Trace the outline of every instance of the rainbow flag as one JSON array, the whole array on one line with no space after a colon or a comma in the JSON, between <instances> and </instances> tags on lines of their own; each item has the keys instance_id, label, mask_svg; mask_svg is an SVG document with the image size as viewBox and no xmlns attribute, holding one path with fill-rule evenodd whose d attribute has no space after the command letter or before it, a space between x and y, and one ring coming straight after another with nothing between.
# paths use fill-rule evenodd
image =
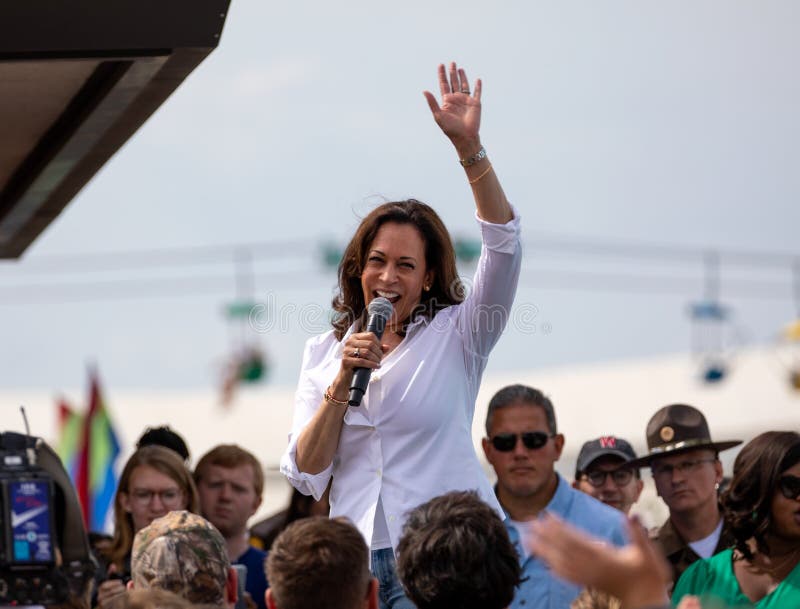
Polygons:
<instances>
[{"instance_id":1,"label":"rainbow flag","mask_svg":"<svg viewBox=\"0 0 800 609\"><path fill-rule=\"evenodd\" d=\"M81 440L83 415L75 411L65 399L59 397L57 406L58 410L58 417L59 439L56 446L56 451L69 475L74 482L77 464L79 448Z\"/></svg>"},{"instance_id":2,"label":"rainbow flag","mask_svg":"<svg viewBox=\"0 0 800 609\"><path fill-rule=\"evenodd\" d=\"M71 477L81 504L85 523L90 531L105 531L109 509L112 505L118 482L115 465L120 452L119 442L103 400L96 371L92 370L90 374L90 389L88 410L85 415L78 414L62 401L59 404L59 417L61 432L58 453Z\"/></svg>"}]
</instances>

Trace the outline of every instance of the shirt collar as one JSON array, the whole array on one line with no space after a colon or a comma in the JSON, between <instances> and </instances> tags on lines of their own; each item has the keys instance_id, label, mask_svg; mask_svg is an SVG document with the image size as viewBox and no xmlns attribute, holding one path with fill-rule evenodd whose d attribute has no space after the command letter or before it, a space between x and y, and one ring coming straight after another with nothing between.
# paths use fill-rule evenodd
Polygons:
<instances>
[{"instance_id":1,"label":"shirt collar","mask_svg":"<svg viewBox=\"0 0 800 609\"><path fill-rule=\"evenodd\" d=\"M556 472L557 482L556 491L545 509L556 514L564 514L568 509L570 502L570 495L569 491L570 487L558 472Z\"/></svg>"}]
</instances>

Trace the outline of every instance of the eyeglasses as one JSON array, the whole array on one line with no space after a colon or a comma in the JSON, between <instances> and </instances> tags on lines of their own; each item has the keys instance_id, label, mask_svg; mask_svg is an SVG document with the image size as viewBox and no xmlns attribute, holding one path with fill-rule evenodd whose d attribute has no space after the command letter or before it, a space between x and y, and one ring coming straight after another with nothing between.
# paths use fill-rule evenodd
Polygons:
<instances>
[{"instance_id":1,"label":"eyeglasses","mask_svg":"<svg viewBox=\"0 0 800 609\"><path fill-rule=\"evenodd\" d=\"M131 500L141 506L146 506L150 504L153 498L157 496L162 504L166 507L177 507L183 499L183 492L177 488L164 489L166 490L156 491L149 489L135 489L130 494Z\"/></svg>"},{"instance_id":2,"label":"eyeglasses","mask_svg":"<svg viewBox=\"0 0 800 609\"><path fill-rule=\"evenodd\" d=\"M794 499L800 496L800 477L792 475L784 475L779 478L778 483L778 488L783 496L788 499Z\"/></svg>"},{"instance_id":3,"label":"eyeglasses","mask_svg":"<svg viewBox=\"0 0 800 609\"><path fill-rule=\"evenodd\" d=\"M614 470L610 471L596 470L584 473L582 477L588 481L594 487L601 487L605 484L607 477L611 477L614 483L618 486L625 486L632 480L634 473L632 469L624 468Z\"/></svg>"},{"instance_id":4,"label":"eyeglasses","mask_svg":"<svg viewBox=\"0 0 800 609\"><path fill-rule=\"evenodd\" d=\"M495 449L501 452L511 452L516 446L518 437L522 439L523 445L530 450L534 450L542 448L554 434L550 434L540 431L534 431L530 432L524 432L520 434L508 433L501 433L491 438L491 442Z\"/></svg>"},{"instance_id":5,"label":"eyeglasses","mask_svg":"<svg viewBox=\"0 0 800 609\"><path fill-rule=\"evenodd\" d=\"M685 460L674 465L656 462L651 465L652 476L660 478L667 478L672 477L674 471L677 470L682 474L686 475L698 470L702 464L715 462L717 458L706 458L702 459Z\"/></svg>"}]
</instances>

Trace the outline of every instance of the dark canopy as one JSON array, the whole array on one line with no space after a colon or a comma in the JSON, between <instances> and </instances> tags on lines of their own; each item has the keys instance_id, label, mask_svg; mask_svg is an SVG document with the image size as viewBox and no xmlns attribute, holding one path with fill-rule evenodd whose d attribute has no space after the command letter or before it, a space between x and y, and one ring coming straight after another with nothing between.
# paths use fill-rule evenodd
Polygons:
<instances>
[{"instance_id":1,"label":"dark canopy","mask_svg":"<svg viewBox=\"0 0 800 609\"><path fill-rule=\"evenodd\" d=\"M0 258L18 258L80 190L219 43L230 0L9 0L0 2Z\"/></svg>"}]
</instances>

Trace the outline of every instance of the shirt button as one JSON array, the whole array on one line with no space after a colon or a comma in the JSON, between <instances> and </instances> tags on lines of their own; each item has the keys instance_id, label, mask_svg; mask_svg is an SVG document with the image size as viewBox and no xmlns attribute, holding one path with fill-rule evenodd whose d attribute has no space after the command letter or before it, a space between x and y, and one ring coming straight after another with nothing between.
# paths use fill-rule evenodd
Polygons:
<instances>
[{"instance_id":1,"label":"shirt button","mask_svg":"<svg viewBox=\"0 0 800 609\"><path fill-rule=\"evenodd\" d=\"M383 470L379 469L375 471L377 472L376 473L379 478L382 474L382 471Z\"/></svg>"},{"instance_id":2,"label":"shirt button","mask_svg":"<svg viewBox=\"0 0 800 609\"><path fill-rule=\"evenodd\" d=\"M380 375L372 375L369 382L371 383L380 380Z\"/></svg>"},{"instance_id":3,"label":"shirt button","mask_svg":"<svg viewBox=\"0 0 800 609\"><path fill-rule=\"evenodd\" d=\"M389 522L394 522L396 519L397 518L393 515L389 516Z\"/></svg>"}]
</instances>

